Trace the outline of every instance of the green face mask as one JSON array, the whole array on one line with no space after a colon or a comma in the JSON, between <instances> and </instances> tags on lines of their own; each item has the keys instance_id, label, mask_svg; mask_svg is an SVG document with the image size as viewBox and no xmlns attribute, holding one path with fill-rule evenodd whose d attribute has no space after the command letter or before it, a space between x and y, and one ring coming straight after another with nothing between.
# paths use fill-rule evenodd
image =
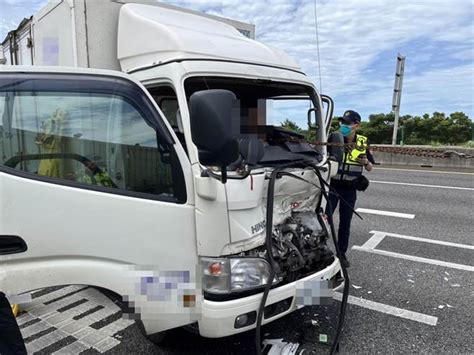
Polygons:
<instances>
[{"instance_id":1,"label":"green face mask","mask_svg":"<svg viewBox=\"0 0 474 355\"><path fill-rule=\"evenodd\" d=\"M346 137L350 135L352 131L352 127L350 125L342 124L341 123L340 129L339 129L341 133L344 137Z\"/></svg>"}]
</instances>

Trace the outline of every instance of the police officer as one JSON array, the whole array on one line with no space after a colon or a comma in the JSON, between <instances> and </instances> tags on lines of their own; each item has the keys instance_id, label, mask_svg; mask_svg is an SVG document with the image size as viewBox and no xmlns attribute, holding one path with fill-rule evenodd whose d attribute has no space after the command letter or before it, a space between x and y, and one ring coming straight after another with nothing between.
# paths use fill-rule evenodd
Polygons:
<instances>
[{"instance_id":1,"label":"police officer","mask_svg":"<svg viewBox=\"0 0 474 355\"><path fill-rule=\"evenodd\" d=\"M15 318L13 314L11 306L8 300L2 292L0 292L0 355L20 355L27 354L23 338L18 326Z\"/></svg>"},{"instance_id":2,"label":"police officer","mask_svg":"<svg viewBox=\"0 0 474 355\"><path fill-rule=\"evenodd\" d=\"M84 169L80 172L79 172L75 178L77 181L91 185L95 185L107 187L113 187L115 185L110 177L104 169L104 162L101 156L95 155L91 155L84 163Z\"/></svg>"},{"instance_id":3,"label":"police officer","mask_svg":"<svg viewBox=\"0 0 474 355\"><path fill-rule=\"evenodd\" d=\"M367 147L368 142L366 137L356 133L357 129L360 127L361 117L356 111L348 110L344 114L340 121L340 131L344 138L344 143L354 143L354 148L345 148L342 162L339 166L337 174L331 180L331 191L336 193L330 193L326 213L331 219L336 208L339 202L339 214L340 212L338 235L338 246L342 255L341 263L348 267L350 266L346 256L349 240L351 222L357 196L357 190L364 191L368 185L368 181L362 174L364 169L370 171L373 169L374 159Z\"/></svg>"}]
</instances>

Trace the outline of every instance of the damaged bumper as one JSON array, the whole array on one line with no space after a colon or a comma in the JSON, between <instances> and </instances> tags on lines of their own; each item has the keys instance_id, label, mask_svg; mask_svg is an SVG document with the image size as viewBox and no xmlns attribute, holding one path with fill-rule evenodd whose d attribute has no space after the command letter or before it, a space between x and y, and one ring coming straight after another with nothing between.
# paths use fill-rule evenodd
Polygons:
<instances>
[{"instance_id":1,"label":"damaged bumper","mask_svg":"<svg viewBox=\"0 0 474 355\"><path fill-rule=\"evenodd\" d=\"M202 309L202 318L198 323L200 335L204 337L213 338L228 336L250 330L256 328L256 317L260 304L262 293L251 296L228 301L218 302L207 300L203 300ZM341 288L345 282L341 276L341 267L337 257L334 262L324 269L302 279L270 290L265 308L262 324L266 324L294 311L302 307L297 304L295 299L297 282L310 282L314 280L332 280L334 290Z\"/></svg>"}]
</instances>

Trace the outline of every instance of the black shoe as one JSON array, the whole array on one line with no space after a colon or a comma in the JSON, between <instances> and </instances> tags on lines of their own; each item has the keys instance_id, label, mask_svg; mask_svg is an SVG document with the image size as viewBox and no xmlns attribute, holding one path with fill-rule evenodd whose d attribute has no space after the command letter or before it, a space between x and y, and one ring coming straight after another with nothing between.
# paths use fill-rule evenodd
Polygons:
<instances>
[{"instance_id":1,"label":"black shoe","mask_svg":"<svg viewBox=\"0 0 474 355\"><path fill-rule=\"evenodd\" d=\"M350 264L345 254L341 254L343 255L341 256L340 261L341 265L342 265L346 268L350 267Z\"/></svg>"}]
</instances>

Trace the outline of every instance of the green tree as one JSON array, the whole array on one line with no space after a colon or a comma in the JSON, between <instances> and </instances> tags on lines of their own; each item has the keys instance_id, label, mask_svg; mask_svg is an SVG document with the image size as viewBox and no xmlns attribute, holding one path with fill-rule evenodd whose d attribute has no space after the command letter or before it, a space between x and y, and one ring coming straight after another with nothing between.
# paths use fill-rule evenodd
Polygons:
<instances>
[{"instance_id":1,"label":"green tree","mask_svg":"<svg viewBox=\"0 0 474 355\"><path fill-rule=\"evenodd\" d=\"M288 118L283 122L281 123L281 127L292 131L298 133L302 133L303 131L303 129L298 126L294 121L288 119Z\"/></svg>"},{"instance_id":2,"label":"green tree","mask_svg":"<svg viewBox=\"0 0 474 355\"><path fill-rule=\"evenodd\" d=\"M402 129L404 135L403 139L405 144L417 145L440 144L463 144L472 139L474 128L473 122L464 112L454 112L448 115L441 112L433 112L432 115L426 113L422 116L418 116L404 115L399 118L399 126L397 143L401 140ZM361 126L359 130L360 134L367 136L371 144L390 144L392 139L394 120L394 114L377 113L369 116L368 121L362 121ZM315 141L315 132L301 129L296 123L287 119L280 125L295 132L304 134L309 141ZM335 131L339 129L339 117L334 117L331 126L331 131Z\"/></svg>"},{"instance_id":3,"label":"green tree","mask_svg":"<svg viewBox=\"0 0 474 355\"><path fill-rule=\"evenodd\" d=\"M382 113L377 114L370 114L368 122L362 122L360 130L360 134L367 136L371 144L387 144L391 143L393 128L394 117L393 113L386 114Z\"/></svg>"},{"instance_id":4,"label":"green tree","mask_svg":"<svg viewBox=\"0 0 474 355\"><path fill-rule=\"evenodd\" d=\"M455 112L451 113L448 119L449 124L444 136L446 138L445 143L451 144L455 144L464 143L472 139L472 130L474 127L472 120L470 120L468 116L462 112Z\"/></svg>"}]
</instances>

